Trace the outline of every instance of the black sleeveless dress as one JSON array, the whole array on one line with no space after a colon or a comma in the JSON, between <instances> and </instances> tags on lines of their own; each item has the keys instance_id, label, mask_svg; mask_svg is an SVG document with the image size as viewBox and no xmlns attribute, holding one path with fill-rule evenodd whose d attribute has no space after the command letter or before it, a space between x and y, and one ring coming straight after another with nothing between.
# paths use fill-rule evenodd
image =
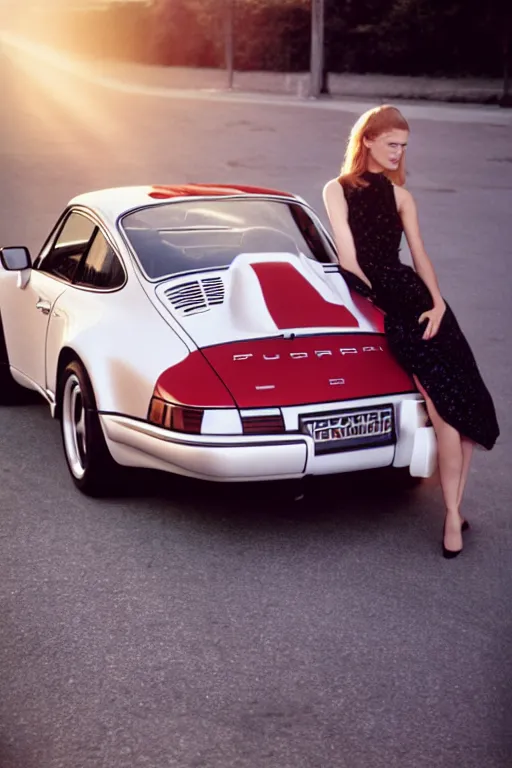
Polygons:
<instances>
[{"instance_id":1,"label":"black sleeveless dress","mask_svg":"<svg viewBox=\"0 0 512 768\"><path fill-rule=\"evenodd\" d=\"M399 251L403 230L401 219L398 214L392 182L383 174L366 172L363 177L369 184L361 189L344 184L344 191L348 206L348 218L356 249L358 263L372 284L372 289L352 273L342 270L343 275L351 288L371 299L385 314L385 332L392 352L403 368L411 375L415 375L432 400L440 416L463 436L488 449L492 448L499 434L495 410L492 399L483 381L471 350L448 304L437 335L425 342L422 338L427 322L419 324L418 319L423 312L432 308L432 297L426 285L414 269L400 262Z\"/></svg>"}]
</instances>

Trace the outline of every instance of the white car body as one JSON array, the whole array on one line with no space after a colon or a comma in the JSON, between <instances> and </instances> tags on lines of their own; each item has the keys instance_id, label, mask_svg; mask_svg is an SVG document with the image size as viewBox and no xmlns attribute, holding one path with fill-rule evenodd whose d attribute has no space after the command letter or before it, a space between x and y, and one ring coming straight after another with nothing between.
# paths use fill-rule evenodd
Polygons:
<instances>
[{"instance_id":1,"label":"white car body","mask_svg":"<svg viewBox=\"0 0 512 768\"><path fill-rule=\"evenodd\" d=\"M427 477L434 471L436 454L432 427L427 425L422 398L389 354L378 310L350 292L333 257L330 263L320 263L297 247L244 251L244 239L278 236L277 229L236 224L233 210L274 216L279 204L309 217L328 250L333 244L316 215L302 199L268 189L187 187L179 188L132 187L88 193L72 200L31 269L0 268L0 313L10 374L18 384L42 393L56 416L62 411L59 378L70 359L78 360L89 376L106 447L119 465L151 468L208 480L237 481L284 479L389 466L409 467L412 475ZM135 223L147 217L181 216L184 210L192 222L157 231L166 248L175 248L164 237L177 238L192 267L150 278L131 239L152 234L143 226L124 227L131 212ZM240 240L239 251L229 264L200 266L194 260L202 245L187 246L187 238L204 236ZM116 288L91 286L85 278L93 248L104 249L104 240L117 260ZM96 228L90 251L72 259L73 243L62 239L63 226L73 227ZM80 273L81 286L45 269L45 264L62 264L58 269L69 269L75 280ZM193 222L210 215L208 227ZM191 418L194 430L185 431L184 422ZM369 415L365 410L387 408ZM357 429L363 435L357 445Z\"/></svg>"}]
</instances>

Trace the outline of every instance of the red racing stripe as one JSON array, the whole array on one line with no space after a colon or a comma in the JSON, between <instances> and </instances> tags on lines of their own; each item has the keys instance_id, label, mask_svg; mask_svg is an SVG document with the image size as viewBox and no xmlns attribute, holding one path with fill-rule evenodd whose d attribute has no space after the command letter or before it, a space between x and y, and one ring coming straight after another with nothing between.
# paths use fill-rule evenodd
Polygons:
<instances>
[{"instance_id":1,"label":"red racing stripe","mask_svg":"<svg viewBox=\"0 0 512 768\"><path fill-rule=\"evenodd\" d=\"M358 321L346 307L326 301L321 295L293 265L283 262L252 263L251 265L258 278L269 313L279 329L324 327L349 328L359 327Z\"/></svg>"}]
</instances>

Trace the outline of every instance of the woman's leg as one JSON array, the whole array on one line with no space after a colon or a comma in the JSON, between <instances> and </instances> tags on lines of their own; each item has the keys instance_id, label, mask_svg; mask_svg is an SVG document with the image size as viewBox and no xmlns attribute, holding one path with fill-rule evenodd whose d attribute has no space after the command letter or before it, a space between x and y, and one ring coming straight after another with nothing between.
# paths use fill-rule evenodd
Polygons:
<instances>
[{"instance_id":1,"label":"woman's leg","mask_svg":"<svg viewBox=\"0 0 512 768\"><path fill-rule=\"evenodd\" d=\"M474 445L473 441L463 437L461 440L461 445L463 457L463 464L460 481L458 495L458 506L460 507L462 501L463 495L469 472L470 465L473 453Z\"/></svg>"},{"instance_id":2,"label":"woman's leg","mask_svg":"<svg viewBox=\"0 0 512 768\"><path fill-rule=\"evenodd\" d=\"M462 443L459 432L440 417L432 401L423 388L418 380L414 377L419 390L424 397L428 413L436 434L438 453L439 473L446 510L444 533L444 544L447 549L458 550L462 548L461 520L459 510L459 493L464 468Z\"/></svg>"}]
</instances>

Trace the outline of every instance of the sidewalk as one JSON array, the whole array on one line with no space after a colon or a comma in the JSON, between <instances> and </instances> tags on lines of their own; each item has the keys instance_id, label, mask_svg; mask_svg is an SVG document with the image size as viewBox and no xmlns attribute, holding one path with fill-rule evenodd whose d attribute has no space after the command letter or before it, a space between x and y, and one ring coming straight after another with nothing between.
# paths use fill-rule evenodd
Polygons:
<instances>
[{"instance_id":1,"label":"sidewalk","mask_svg":"<svg viewBox=\"0 0 512 768\"><path fill-rule=\"evenodd\" d=\"M415 100L473 104L497 104L502 94L503 82L499 79L470 79L416 77L373 74L333 74L328 77L329 95L333 98L344 98L381 101L390 100ZM95 66L111 75L129 79L130 84L173 88L226 90L228 82L227 72L223 70L156 66L123 62L110 61L101 63L97 61ZM240 92L253 92L306 97L309 90L309 73L234 72L233 90Z\"/></svg>"},{"instance_id":2,"label":"sidewalk","mask_svg":"<svg viewBox=\"0 0 512 768\"><path fill-rule=\"evenodd\" d=\"M504 86L500 79L468 79L415 77L374 74L331 74L328 79L329 94L316 99L309 98L309 73L234 72L233 87L229 90L228 73L221 69L170 67L123 61L79 58L61 49L56 49L0 29L0 45L51 66L73 73L107 87L145 95L203 99L218 99L267 103L287 102L291 105L335 109L347 109L351 103L356 112L362 102L369 106L380 103L400 101L407 102L410 109L433 112L437 101L438 109L452 109L461 113L470 109L482 111L478 119L485 119L484 112L489 110L508 122L512 112L497 107Z\"/></svg>"}]
</instances>

